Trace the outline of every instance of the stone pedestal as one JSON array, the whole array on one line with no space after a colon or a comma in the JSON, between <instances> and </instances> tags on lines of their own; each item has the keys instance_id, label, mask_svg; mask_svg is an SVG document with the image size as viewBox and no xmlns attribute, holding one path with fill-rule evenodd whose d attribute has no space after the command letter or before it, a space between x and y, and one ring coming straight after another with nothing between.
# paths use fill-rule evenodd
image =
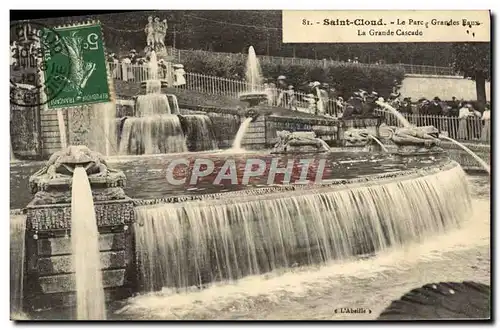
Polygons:
<instances>
[{"instance_id":1,"label":"stone pedestal","mask_svg":"<svg viewBox=\"0 0 500 330\"><path fill-rule=\"evenodd\" d=\"M136 286L136 271L133 239L134 205L132 199L126 196L123 190L126 178L123 172L107 168L101 155L84 147L69 147L68 149L54 154L45 167L31 176L29 181L31 191L35 196L26 208L26 252L24 296L24 307L27 312L74 306L76 302L75 273L71 238L72 218L72 169L90 162L101 165L86 169L92 193L96 218L104 290L107 299L121 299L132 293ZM71 130L69 135L72 144L85 144L88 137L86 123L88 111L71 111L70 120Z\"/></svg>"}]
</instances>

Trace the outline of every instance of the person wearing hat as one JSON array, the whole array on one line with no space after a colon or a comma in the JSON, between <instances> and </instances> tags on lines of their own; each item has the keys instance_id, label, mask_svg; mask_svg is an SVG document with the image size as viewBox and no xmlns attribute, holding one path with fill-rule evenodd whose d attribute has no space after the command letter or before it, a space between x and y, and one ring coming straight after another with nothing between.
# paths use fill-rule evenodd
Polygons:
<instances>
[{"instance_id":1,"label":"person wearing hat","mask_svg":"<svg viewBox=\"0 0 500 330\"><path fill-rule=\"evenodd\" d=\"M138 56L138 55L135 49L131 49L129 53L129 57L131 62L131 64L136 64Z\"/></svg>"},{"instance_id":2,"label":"person wearing hat","mask_svg":"<svg viewBox=\"0 0 500 330\"><path fill-rule=\"evenodd\" d=\"M459 118L459 122L457 136L458 139L467 140L470 138L469 133L470 133L468 127L468 122L474 115L472 107L473 106L469 103L464 103L462 108L460 110L458 118Z\"/></svg>"},{"instance_id":3,"label":"person wearing hat","mask_svg":"<svg viewBox=\"0 0 500 330\"><path fill-rule=\"evenodd\" d=\"M122 71L122 76L124 81L128 81L133 79L132 70L131 60L130 55L128 55L121 61Z\"/></svg>"},{"instance_id":4,"label":"person wearing hat","mask_svg":"<svg viewBox=\"0 0 500 330\"><path fill-rule=\"evenodd\" d=\"M174 71L174 86L178 87L180 86L184 86L186 83L185 76L184 78L185 73L186 73L182 64L175 64L173 65Z\"/></svg>"},{"instance_id":5,"label":"person wearing hat","mask_svg":"<svg viewBox=\"0 0 500 330\"><path fill-rule=\"evenodd\" d=\"M280 75L277 79L277 88L280 89L286 90L288 85L286 83L286 77L284 75Z\"/></svg>"}]
</instances>

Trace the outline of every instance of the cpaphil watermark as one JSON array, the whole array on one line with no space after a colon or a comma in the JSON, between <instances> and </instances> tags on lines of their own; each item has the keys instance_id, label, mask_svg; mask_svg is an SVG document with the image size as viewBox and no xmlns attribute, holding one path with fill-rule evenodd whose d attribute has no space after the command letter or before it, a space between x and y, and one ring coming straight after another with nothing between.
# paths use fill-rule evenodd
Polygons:
<instances>
[{"instance_id":1,"label":"cpaphil watermark","mask_svg":"<svg viewBox=\"0 0 500 330\"><path fill-rule=\"evenodd\" d=\"M326 159L313 159L253 158L241 160L228 158L224 159L196 158L197 159L179 158L169 162L166 169L166 178L168 183L172 185L184 185L190 187L194 187L201 184L224 185L263 185L286 184L319 184L324 180L330 166Z\"/></svg>"}]
</instances>

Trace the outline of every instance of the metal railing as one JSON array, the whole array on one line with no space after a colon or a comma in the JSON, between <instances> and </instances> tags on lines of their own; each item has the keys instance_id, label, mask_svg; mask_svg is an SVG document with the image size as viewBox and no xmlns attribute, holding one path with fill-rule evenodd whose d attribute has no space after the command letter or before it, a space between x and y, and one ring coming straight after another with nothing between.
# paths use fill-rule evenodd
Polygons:
<instances>
[{"instance_id":1,"label":"metal railing","mask_svg":"<svg viewBox=\"0 0 500 330\"><path fill-rule=\"evenodd\" d=\"M270 88L264 84L259 86L251 86L244 81L188 72L183 74L184 82L180 84L175 83L176 80L174 70L170 67L166 66L160 67L157 77L160 79L171 79L173 88L192 90L212 95L225 96L231 98L237 98L242 94L249 91L258 91L268 94L268 105L286 108L295 111L323 114L336 117L341 113L341 109L335 100L324 97L321 98L322 102L317 102L318 96L296 91L284 90L276 88ZM109 67L109 71L114 79L122 80L130 82L141 82L152 78L149 66L143 65L108 63Z\"/></svg>"},{"instance_id":2,"label":"metal railing","mask_svg":"<svg viewBox=\"0 0 500 330\"><path fill-rule=\"evenodd\" d=\"M453 69L452 67L445 67L424 65L402 64L385 64L363 63L351 63L352 65L367 66L383 66L400 67L404 70L405 74L436 75L445 75L454 76L458 75ZM348 63L329 59L324 59L320 60L316 59L299 58L291 57L278 57L274 56L258 55L258 58L261 63L270 63L286 65L317 65L326 66L337 63ZM208 57L223 59L234 57L245 60L247 56L246 54L238 53L230 53L214 52L199 50L190 50L170 48L169 51L174 60L182 63L184 57L190 56L196 54Z\"/></svg>"},{"instance_id":3,"label":"metal railing","mask_svg":"<svg viewBox=\"0 0 500 330\"><path fill-rule=\"evenodd\" d=\"M319 98L315 95L300 92L267 87L265 84L260 86L251 86L244 81L188 72L183 75L185 81L181 84L171 84L178 89L196 91L212 95L225 96L231 98L237 98L242 94L250 90L265 92L268 96L268 105L285 108L295 111L305 112L313 114L321 114L334 117L341 117L344 107L335 100L323 96L322 101L318 102ZM403 113L404 117L408 119L410 123L419 126L426 126L431 125L436 127L444 134L452 138L463 141L491 142L491 134L486 134L486 128L489 122L484 122L478 117L471 117L464 119L448 116L411 114ZM132 82L141 82L152 78L149 67L142 65L123 65L109 62L110 71L114 78ZM173 69L169 66L159 67L158 78L175 80ZM383 116L387 124L395 126L399 124L397 118L391 113L383 111L376 112Z\"/></svg>"},{"instance_id":4,"label":"metal railing","mask_svg":"<svg viewBox=\"0 0 500 330\"><path fill-rule=\"evenodd\" d=\"M419 126L434 126L444 135L459 141L470 142L474 142L491 143L491 122L482 120L480 117L474 116L463 118L453 116L437 115L426 115L402 113L402 114L412 125ZM392 126L401 126L398 120L394 114L381 110L377 110L375 111L383 117L386 124Z\"/></svg>"}]
</instances>

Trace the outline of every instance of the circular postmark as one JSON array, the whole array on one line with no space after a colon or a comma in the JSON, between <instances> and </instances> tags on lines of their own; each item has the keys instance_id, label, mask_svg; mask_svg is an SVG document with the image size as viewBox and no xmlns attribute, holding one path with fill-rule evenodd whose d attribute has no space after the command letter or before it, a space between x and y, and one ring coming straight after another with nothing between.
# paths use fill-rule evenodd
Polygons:
<instances>
[{"instance_id":1,"label":"circular postmark","mask_svg":"<svg viewBox=\"0 0 500 330\"><path fill-rule=\"evenodd\" d=\"M38 22L26 21L17 21L10 24L11 55L10 70L10 103L24 107L37 107L48 103L55 98L66 88L72 65L69 49L64 39L56 30Z\"/></svg>"}]
</instances>

